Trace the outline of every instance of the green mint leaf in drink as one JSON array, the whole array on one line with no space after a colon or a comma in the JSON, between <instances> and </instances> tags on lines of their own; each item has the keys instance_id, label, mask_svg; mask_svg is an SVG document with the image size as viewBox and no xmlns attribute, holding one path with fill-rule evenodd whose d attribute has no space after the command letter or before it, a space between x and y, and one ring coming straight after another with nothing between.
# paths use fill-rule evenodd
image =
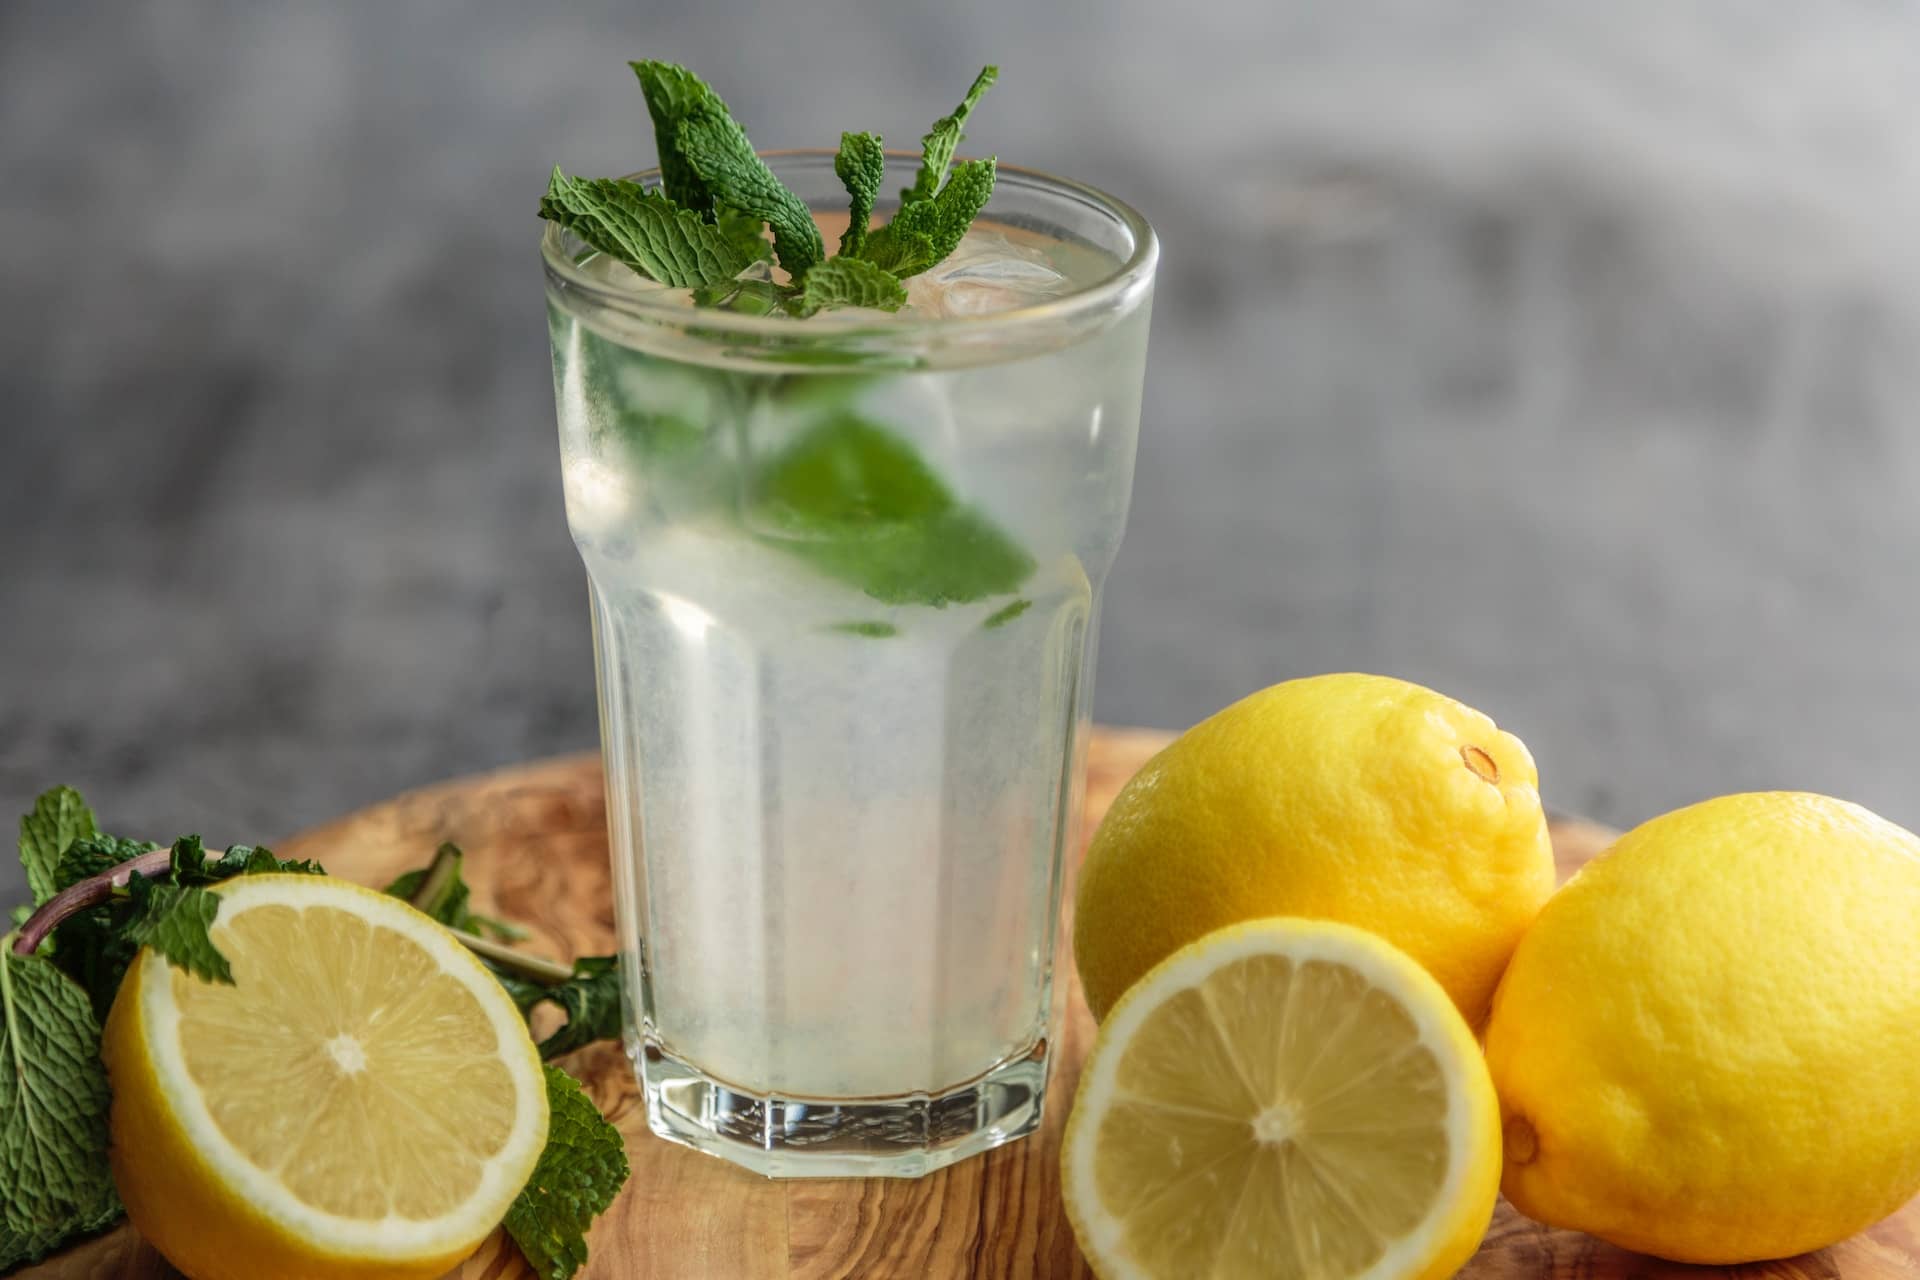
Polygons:
<instances>
[{"instance_id":1,"label":"green mint leaf in drink","mask_svg":"<svg viewBox=\"0 0 1920 1280\"><path fill-rule=\"evenodd\" d=\"M546 1070L550 1117L548 1142L529 1181L507 1213L504 1226L540 1280L568 1280L587 1262L586 1232L593 1219L609 1207L631 1171L619 1131L603 1117L579 1084L565 1072L549 1065Z\"/></svg>"},{"instance_id":2,"label":"green mint leaf in drink","mask_svg":"<svg viewBox=\"0 0 1920 1280\"><path fill-rule=\"evenodd\" d=\"M704 109L680 123L677 136L683 156L714 194L715 201L765 220L773 233L775 255L780 265L797 281L826 256L817 225L807 204L782 184L754 149L746 134L716 96Z\"/></svg>"},{"instance_id":3,"label":"green mint leaf in drink","mask_svg":"<svg viewBox=\"0 0 1920 1280\"><path fill-rule=\"evenodd\" d=\"M58 871L61 857L76 839L95 835L94 817L79 792L69 787L59 786L46 791L36 799L33 809L20 819L19 853L34 905L42 904L60 889Z\"/></svg>"},{"instance_id":4,"label":"green mint leaf in drink","mask_svg":"<svg viewBox=\"0 0 1920 1280\"><path fill-rule=\"evenodd\" d=\"M991 158L964 162L954 167L948 179L935 196L903 204L891 221L868 240L868 257L896 252L893 241L899 235L924 236L931 245L932 260L895 269L895 274L904 277L921 271L947 257L957 246L993 192L996 176L996 160Z\"/></svg>"},{"instance_id":5,"label":"green mint leaf in drink","mask_svg":"<svg viewBox=\"0 0 1920 1280\"><path fill-rule=\"evenodd\" d=\"M981 626L986 630L993 630L1012 622L1030 609L1033 602L1023 597L998 610L987 618Z\"/></svg>"},{"instance_id":6,"label":"green mint leaf in drink","mask_svg":"<svg viewBox=\"0 0 1920 1280\"><path fill-rule=\"evenodd\" d=\"M678 135L681 124L716 99L710 87L684 67L660 61L644 60L629 63L639 81L654 128L664 196L676 205L707 218L716 212L712 192L684 157Z\"/></svg>"},{"instance_id":7,"label":"green mint leaf in drink","mask_svg":"<svg viewBox=\"0 0 1920 1280\"><path fill-rule=\"evenodd\" d=\"M86 994L46 958L16 954L14 933L0 939L0 1273L41 1258L71 1237L102 1229L121 1215L107 1160L108 1083L99 1055L100 1028Z\"/></svg>"},{"instance_id":8,"label":"green mint leaf in drink","mask_svg":"<svg viewBox=\"0 0 1920 1280\"><path fill-rule=\"evenodd\" d=\"M657 193L625 179L570 179L556 167L541 206L541 216L567 228L588 245L619 260L672 288L697 288L733 278L751 262L725 230Z\"/></svg>"},{"instance_id":9,"label":"green mint leaf in drink","mask_svg":"<svg viewBox=\"0 0 1920 1280\"><path fill-rule=\"evenodd\" d=\"M900 632L895 624L884 621L850 621L831 624L828 629L837 633L875 639L896 637Z\"/></svg>"},{"instance_id":10,"label":"green mint leaf in drink","mask_svg":"<svg viewBox=\"0 0 1920 1280\"><path fill-rule=\"evenodd\" d=\"M970 602L1016 590L1036 568L1032 557L982 513L960 503L913 447L892 433L850 413L830 417L769 463L756 478L747 522L765 542L886 604L944 605Z\"/></svg>"},{"instance_id":11,"label":"green mint leaf in drink","mask_svg":"<svg viewBox=\"0 0 1920 1280\"><path fill-rule=\"evenodd\" d=\"M796 314L806 316L828 307L861 307L892 312L907 302L906 290L896 277L872 263L843 255L827 260L808 273L793 304Z\"/></svg>"},{"instance_id":12,"label":"green mint leaf in drink","mask_svg":"<svg viewBox=\"0 0 1920 1280\"><path fill-rule=\"evenodd\" d=\"M841 257L858 257L866 239L875 204L884 175L885 157L882 139L878 134L843 132L834 164L835 170L850 196L849 222L838 244Z\"/></svg>"},{"instance_id":13,"label":"green mint leaf in drink","mask_svg":"<svg viewBox=\"0 0 1920 1280\"><path fill-rule=\"evenodd\" d=\"M913 185L902 191L902 204L932 198L940 190L952 158L964 135L964 124L981 97L997 81L998 67L990 64L979 73L960 104L951 115L940 118L923 138L923 157Z\"/></svg>"}]
</instances>

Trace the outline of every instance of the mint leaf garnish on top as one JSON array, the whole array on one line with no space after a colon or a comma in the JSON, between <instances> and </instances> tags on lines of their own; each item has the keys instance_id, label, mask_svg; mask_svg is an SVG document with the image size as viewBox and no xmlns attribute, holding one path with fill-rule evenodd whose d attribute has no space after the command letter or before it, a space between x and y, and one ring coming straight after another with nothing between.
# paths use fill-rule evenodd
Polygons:
<instances>
[{"instance_id":1,"label":"mint leaf garnish on top","mask_svg":"<svg viewBox=\"0 0 1920 1280\"><path fill-rule=\"evenodd\" d=\"M885 158L883 141L877 133L842 133L841 143L835 158L835 171L850 196L849 221L840 241L839 252L842 257L859 257L867 237L874 208L884 177Z\"/></svg>"},{"instance_id":2,"label":"mint leaf garnish on top","mask_svg":"<svg viewBox=\"0 0 1920 1280\"><path fill-rule=\"evenodd\" d=\"M964 124L983 95L997 81L998 67L989 65L981 71L954 112L940 119L922 139L923 157L913 185L902 192L903 206L918 201L931 199L940 188L957 147L964 137Z\"/></svg>"},{"instance_id":3,"label":"mint leaf garnish on top","mask_svg":"<svg viewBox=\"0 0 1920 1280\"><path fill-rule=\"evenodd\" d=\"M881 267L859 258L842 255L822 264L808 274L800 288L799 296L789 304L796 314L809 315L826 308L844 306L864 307L893 311L906 301L905 288L896 277Z\"/></svg>"},{"instance_id":4,"label":"mint leaf garnish on top","mask_svg":"<svg viewBox=\"0 0 1920 1280\"><path fill-rule=\"evenodd\" d=\"M589 247L664 285L693 290L693 302L758 314L776 311L802 318L838 306L896 311L908 298L900 282L950 255L993 192L996 170L994 158L951 165L969 115L999 74L992 65L981 71L954 112L938 120L922 140L922 160L891 221L870 232L886 159L880 134L843 132L834 167L849 195L849 223L834 257L828 256L810 208L765 164L719 94L686 68L657 60L630 63L642 87L659 151L660 182L656 191L624 179L574 179L555 169L539 214L567 228ZM768 257L765 233L785 281L742 274Z\"/></svg>"},{"instance_id":5,"label":"mint leaf garnish on top","mask_svg":"<svg viewBox=\"0 0 1920 1280\"><path fill-rule=\"evenodd\" d=\"M625 179L569 179L556 168L541 206L542 216L566 227L587 244L630 265L662 283L681 288L696 288L734 278L753 260L723 226L703 221L697 213L678 207L664 196Z\"/></svg>"}]
</instances>

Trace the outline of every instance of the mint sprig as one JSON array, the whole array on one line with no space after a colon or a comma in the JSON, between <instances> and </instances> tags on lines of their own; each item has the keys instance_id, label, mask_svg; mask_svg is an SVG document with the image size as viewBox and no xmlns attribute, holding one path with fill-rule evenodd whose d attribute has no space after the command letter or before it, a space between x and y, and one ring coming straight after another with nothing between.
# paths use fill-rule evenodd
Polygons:
<instances>
[{"instance_id":1,"label":"mint sprig","mask_svg":"<svg viewBox=\"0 0 1920 1280\"><path fill-rule=\"evenodd\" d=\"M21 858L32 870L37 906L0 939L0 1274L110 1225L123 1214L108 1169L108 1083L100 1055L101 1026L134 955L142 945L203 980L232 983L233 972L211 936L221 899L210 887L235 876L269 873L325 874L316 862L280 859L265 848L238 845L212 856L197 836L185 836L168 848L103 834L78 792L58 787L43 794L21 824ZM470 930L484 930L500 938L524 936L521 929L471 911L458 848L446 843L427 866L401 876L389 889L438 919L487 964L522 1010L551 1001L569 1015L566 1024L540 1046L549 1058L619 1034L622 997L615 958L593 956L566 966L527 955ZM621 1135L564 1075L549 1067L547 1082L555 1126L534 1178L515 1207L523 1228L514 1232L543 1276L564 1280L585 1260L584 1231L618 1191L627 1171Z\"/></svg>"},{"instance_id":2,"label":"mint sprig","mask_svg":"<svg viewBox=\"0 0 1920 1280\"><path fill-rule=\"evenodd\" d=\"M626 180L569 178L555 169L539 214L566 227L590 247L667 286L694 290L694 303L756 314L778 311L803 318L837 306L895 311L908 300L902 281L936 264L953 251L994 191L995 159L952 163L968 118L999 72L989 65L976 77L959 105L922 137L922 161L893 218L876 232L869 230L884 175L885 155L880 134L843 132L834 168L849 194L849 221L835 256L829 259L809 207L765 164L719 94L685 67L658 61L633 61L654 128L661 177L659 190L650 192ZM772 256L788 277L784 282L740 278L747 267L768 258L762 227L772 234Z\"/></svg>"}]
</instances>

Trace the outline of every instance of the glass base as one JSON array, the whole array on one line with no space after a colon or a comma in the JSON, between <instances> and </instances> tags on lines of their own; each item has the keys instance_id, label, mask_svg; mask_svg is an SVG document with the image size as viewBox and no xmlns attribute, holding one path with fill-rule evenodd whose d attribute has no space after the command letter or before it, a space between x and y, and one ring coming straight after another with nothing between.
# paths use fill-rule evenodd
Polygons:
<instances>
[{"instance_id":1,"label":"glass base","mask_svg":"<svg viewBox=\"0 0 1920 1280\"><path fill-rule=\"evenodd\" d=\"M1015 1140L1036 1130L1041 1120L1048 1065L1048 1044L1044 1037L1025 1053L1003 1061L981 1076L938 1094L912 1094L870 1099L805 1099L740 1092L652 1045L629 1046L646 1101L649 1126L656 1136L717 1156L769 1178L834 1177L917 1177Z\"/></svg>"}]
</instances>

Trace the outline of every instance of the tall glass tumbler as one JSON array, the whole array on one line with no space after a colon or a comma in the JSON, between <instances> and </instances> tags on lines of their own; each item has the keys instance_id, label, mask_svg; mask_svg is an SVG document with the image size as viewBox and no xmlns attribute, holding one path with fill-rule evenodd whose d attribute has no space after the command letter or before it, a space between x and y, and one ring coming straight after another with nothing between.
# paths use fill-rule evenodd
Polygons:
<instances>
[{"instance_id":1,"label":"tall glass tumbler","mask_svg":"<svg viewBox=\"0 0 1920 1280\"><path fill-rule=\"evenodd\" d=\"M1038 1126L1047 1079L1052 966L1065 850L1078 821L1100 587L1116 552L1129 504L1157 242L1128 206L1076 183L1004 167L990 206L956 256L914 284L914 303L902 313L828 312L805 321L700 306L597 258L557 227L543 239L567 516L590 581L615 891L628 1005L627 1035L655 1133L771 1175L918 1175L1022 1136ZM772 154L774 171L816 210L830 244L844 196L827 151Z\"/></svg>"}]
</instances>

